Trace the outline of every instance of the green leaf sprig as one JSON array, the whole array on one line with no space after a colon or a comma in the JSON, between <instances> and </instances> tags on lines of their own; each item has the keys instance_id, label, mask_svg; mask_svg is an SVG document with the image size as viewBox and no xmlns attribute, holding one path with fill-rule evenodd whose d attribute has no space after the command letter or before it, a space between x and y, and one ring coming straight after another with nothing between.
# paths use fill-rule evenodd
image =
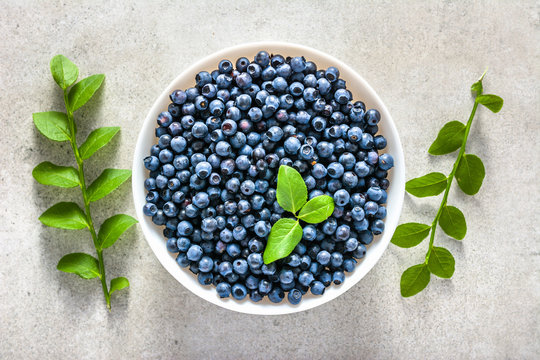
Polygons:
<instances>
[{"instance_id":1,"label":"green leaf sprig","mask_svg":"<svg viewBox=\"0 0 540 360\"><path fill-rule=\"evenodd\" d=\"M56 269L64 272L76 274L85 279L100 278L107 306L111 308L110 297L113 292L129 286L129 282L124 276L112 279L109 286L107 285L103 254L103 250L113 245L125 231L137 222L132 216L121 214L114 215L103 222L100 229L96 232L90 209L90 203L99 200L113 191L131 177L131 170L105 169L97 179L87 186L84 170L84 161L109 142L119 131L120 127L102 127L91 132L86 140L81 146L77 145L75 124L73 116L74 112L86 104L100 87L105 77L103 74L92 75L74 84L79 74L78 67L63 55L57 55L51 60L50 67L53 78L63 91L66 113L54 111L34 113L33 118L35 126L43 135L52 140L60 142L69 141L78 167L56 165L50 162L43 162L34 168L32 175L41 184L66 188L81 187L84 211L78 204L71 202L61 202L54 205L43 213L39 219L44 225L57 228L75 230L88 228L97 253L97 258L84 253L74 253L66 255L60 259Z\"/></svg>"},{"instance_id":2,"label":"green leaf sprig","mask_svg":"<svg viewBox=\"0 0 540 360\"><path fill-rule=\"evenodd\" d=\"M308 195L305 183L300 173L293 168L282 164L279 169L276 196L279 205L285 210L292 213L296 219L288 218L280 218L272 227L263 256L264 263L268 264L280 259L287 257L294 249L302 238L303 230L299 220L312 224L316 224L324 221L334 212L334 202L333 198L327 195L321 195L307 201Z\"/></svg>"},{"instance_id":3,"label":"green leaf sprig","mask_svg":"<svg viewBox=\"0 0 540 360\"><path fill-rule=\"evenodd\" d=\"M429 283L431 274L444 278L452 278L455 268L455 260L452 254L446 248L434 246L434 241L437 224L441 227L446 234L457 240L463 240L467 231L465 216L458 208L447 204L448 196L453 179L456 179L459 187L465 194L474 195L479 191L485 176L485 169L481 160L474 154L465 154L467 141L472 122L479 104L483 105L496 114L503 107L503 99L496 95L482 95L483 89L482 81L486 72L470 87L475 96L475 102L467 124L456 121L452 121L444 125L428 151L432 155L445 155L460 149L457 158L448 177L440 172L435 172L410 180L406 184L406 191L417 197L435 196L445 192L434 220L431 225L422 224L413 222L404 224L398 226L391 240L393 244L403 248L413 247L421 243L430 234L429 247L423 263L415 265L407 269L402 275L400 283L401 295L406 298L415 295L424 289Z\"/></svg>"}]
</instances>

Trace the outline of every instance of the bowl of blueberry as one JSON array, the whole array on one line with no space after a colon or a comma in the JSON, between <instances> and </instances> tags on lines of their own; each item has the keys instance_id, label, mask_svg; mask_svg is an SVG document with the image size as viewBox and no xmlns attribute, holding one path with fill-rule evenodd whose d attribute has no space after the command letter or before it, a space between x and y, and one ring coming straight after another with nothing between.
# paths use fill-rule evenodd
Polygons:
<instances>
[{"instance_id":1,"label":"bowl of blueberry","mask_svg":"<svg viewBox=\"0 0 540 360\"><path fill-rule=\"evenodd\" d=\"M168 272L193 293L214 304L238 312L263 315L287 314L313 308L339 296L356 284L378 261L387 247L399 220L404 194L404 162L402 148L396 128L386 107L368 83L350 67L333 57L312 48L288 43L261 42L241 45L214 53L186 69L168 86L155 102L145 120L136 145L133 166L133 196L140 225L151 249ZM284 171L301 180L289 183L289 197L299 198L305 208L323 198L331 203L324 208L327 214L315 221L290 208L284 202L280 182L285 182ZM281 223L293 224L275 241ZM322 214L322 208L311 207L311 214ZM280 256L267 256L271 250Z\"/></svg>"}]
</instances>

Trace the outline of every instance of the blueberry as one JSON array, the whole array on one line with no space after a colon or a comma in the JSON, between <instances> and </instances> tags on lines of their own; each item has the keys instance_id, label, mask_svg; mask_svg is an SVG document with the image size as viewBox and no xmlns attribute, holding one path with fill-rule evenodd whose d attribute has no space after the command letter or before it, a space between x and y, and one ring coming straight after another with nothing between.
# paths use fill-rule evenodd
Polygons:
<instances>
[{"instance_id":1,"label":"blueberry","mask_svg":"<svg viewBox=\"0 0 540 360\"><path fill-rule=\"evenodd\" d=\"M291 68L293 71L294 72L299 73L305 70L306 65L305 60L303 57L295 57L291 59L290 64Z\"/></svg>"},{"instance_id":2,"label":"blueberry","mask_svg":"<svg viewBox=\"0 0 540 360\"><path fill-rule=\"evenodd\" d=\"M305 286L309 286L314 280L314 277L312 273L308 271L304 271L299 274L298 279L299 283Z\"/></svg>"},{"instance_id":3,"label":"blueberry","mask_svg":"<svg viewBox=\"0 0 540 360\"><path fill-rule=\"evenodd\" d=\"M265 51L259 51L254 58L255 63L256 63L262 67L264 68L265 67L269 65L270 61L270 55Z\"/></svg>"},{"instance_id":4,"label":"blueberry","mask_svg":"<svg viewBox=\"0 0 540 360\"><path fill-rule=\"evenodd\" d=\"M176 263L177 262L179 266L184 267L185 267L189 266L190 262L187 258L187 255L184 253L179 253L176 259Z\"/></svg>"},{"instance_id":5,"label":"blueberry","mask_svg":"<svg viewBox=\"0 0 540 360\"><path fill-rule=\"evenodd\" d=\"M258 284L258 292L263 295L265 295L269 293L272 289L272 287L273 287L271 282L265 279L262 279Z\"/></svg>"},{"instance_id":6,"label":"blueberry","mask_svg":"<svg viewBox=\"0 0 540 360\"><path fill-rule=\"evenodd\" d=\"M311 103L314 102L319 95L319 94L318 90L312 87L308 87L304 89L303 94L303 99L307 102Z\"/></svg>"},{"instance_id":7,"label":"blueberry","mask_svg":"<svg viewBox=\"0 0 540 360\"><path fill-rule=\"evenodd\" d=\"M175 90L170 94L170 98L172 102L178 105L181 105L185 103L187 99L187 96L185 92L181 90Z\"/></svg>"},{"instance_id":8,"label":"blueberry","mask_svg":"<svg viewBox=\"0 0 540 360\"><path fill-rule=\"evenodd\" d=\"M163 214L169 217L173 217L177 215L178 211L178 210L176 206L173 202L169 201L163 205Z\"/></svg>"},{"instance_id":9,"label":"blueberry","mask_svg":"<svg viewBox=\"0 0 540 360\"><path fill-rule=\"evenodd\" d=\"M354 227L356 231L365 231L369 226L369 222L365 217L363 220L354 222Z\"/></svg>"},{"instance_id":10,"label":"blueberry","mask_svg":"<svg viewBox=\"0 0 540 360\"><path fill-rule=\"evenodd\" d=\"M320 281L316 281L318 280L314 281L313 281L310 287L311 291L313 295L320 295L324 294L325 288L324 284Z\"/></svg>"},{"instance_id":11,"label":"blueberry","mask_svg":"<svg viewBox=\"0 0 540 360\"><path fill-rule=\"evenodd\" d=\"M356 260L349 258L350 259L345 259L343 262L343 267L344 271L348 272L352 272L354 269L356 265Z\"/></svg>"},{"instance_id":12,"label":"blueberry","mask_svg":"<svg viewBox=\"0 0 540 360\"><path fill-rule=\"evenodd\" d=\"M261 73L261 79L265 82L260 86L270 92L273 92L273 86L271 80L273 80L275 77L277 73L276 69L275 69L271 66L267 66L269 67L264 68L262 72Z\"/></svg>"},{"instance_id":13,"label":"blueberry","mask_svg":"<svg viewBox=\"0 0 540 360\"><path fill-rule=\"evenodd\" d=\"M154 171L158 169L159 167L159 159L155 156L149 156L144 159L144 164L147 169L151 171Z\"/></svg>"},{"instance_id":14,"label":"blueberry","mask_svg":"<svg viewBox=\"0 0 540 360\"><path fill-rule=\"evenodd\" d=\"M270 227L268 223L264 221L258 221L254 226L254 231L256 235L260 237L264 237L267 236L270 231Z\"/></svg>"},{"instance_id":15,"label":"blueberry","mask_svg":"<svg viewBox=\"0 0 540 360\"><path fill-rule=\"evenodd\" d=\"M202 248L198 245L191 245L189 249L187 250L186 255L187 253L187 258L191 261L199 261L201 258L203 254L203 252Z\"/></svg>"},{"instance_id":16,"label":"blueberry","mask_svg":"<svg viewBox=\"0 0 540 360\"><path fill-rule=\"evenodd\" d=\"M363 149L369 149L373 148L374 144L372 135L368 133L363 133L361 137L360 143L360 147Z\"/></svg>"},{"instance_id":17,"label":"blueberry","mask_svg":"<svg viewBox=\"0 0 540 360\"><path fill-rule=\"evenodd\" d=\"M311 225L306 225L303 229L303 237L302 237L304 240L311 241L315 240L317 232L315 226Z\"/></svg>"},{"instance_id":18,"label":"blueberry","mask_svg":"<svg viewBox=\"0 0 540 360\"><path fill-rule=\"evenodd\" d=\"M199 261L199 270L203 273L210 272L213 268L214 263L212 259L208 256L203 256Z\"/></svg>"},{"instance_id":19,"label":"blueberry","mask_svg":"<svg viewBox=\"0 0 540 360\"><path fill-rule=\"evenodd\" d=\"M223 74L218 75L216 79L216 84L218 89L225 89L230 87L232 83L232 77L226 74L221 73Z\"/></svg>"},{"instance_id":20,"label":"blueberry","mask_svg":"<svg viewBox=\"0 0 540 360\"><path fill-rule=\"evenodd\" d=\"M291 289L288 294L288 298L289 302L293 305L296 305L300 303L302 298L302 293L300 290L296 289Z\"/></svg>"},{"instance_id":21,"label":"blueberry","mask_svg":"<svg viewBox=\"0 0 540 360\"><path fill-rule=\"evenodd\" d=\"M246 278L245 283L245 284L247 288L252 290L254 289L258 289L259 282L260 280L259 278L252 275L250 275Z\"/></svg>"},{"instance_id":22,"label":"blueberry","mask_svg":"<svg viewBox=\"0 0 540 360\"><path fill-rule=\"evenodd\" d=\"M380 219L376 219L371 225L371 230L373 233L373 235L380 235L384 230L384 222Z\"/></svg>"},{"instance_id":23,"label":"blueberry","mask_svg":"<svg viewBox=\"0 0 540 360\"><path fill-rule=\"evenodd\" d=\"M343 165L338 162L333 162L328 165L327 170L328 175L333 178L339 178L343 175L344 171L344 169ZM348 198L347 201L348 203ZM339 205L342 206L344 205Z\"/></svg>"},{"instance_id":24,"label":"blueberry","mask_svg":"<svg viewBox=\"0 0 540 360\"><path fill-rule=\"evenodd\" d=\"M316 258L318 263L322 265L326 265L329 264L331 257L330 253L329 252L325 250L321 250L317 255L317 257Z\"/></svg>"},{"instance_id":25,"label":"blueberry","mask_svg":"<svg viewBox=\"0 0 540 360\"><path fill-rule=\"evenodd\" d=\"M157 120L158 125L163 127L167 127L173 122L173 118L171 114L168 112L163 112L158 115Z\"/></svg>"},{"instance_id":26,"label":"blueberry","mask_svg":"<svg viewBox=\"0 0 540 360\"><path fill-rule=\"evenodd\" d=\"M365 256L366 250L366 249L365 245L361 244L359 244L357 248L353 251L353 257L355 257L357 259L363 258Z\"/></svg>"},{"instance_id":27,"label":"blueberry","mask_svg":"<svg viewBox=\"0 0 540 360\"><path fill-rule=\"evenodd\" d=\"M378 209L378 205L376 202L372 201L367 201L364 206L364 210L366 215L375 215Z\"/></svg>"},{"instance_id":28,"label":"blueberry","mask_svg":"<svg viewBox=\"0 0 540 360\"><path fill-rule=\"evenodd\" d=\"M308 124L311 119L311 116L308 112L301 110L297 112L295 119L298 124L302 124L304 125ZM296 105L298 109L299 107L299 106L295 101L295 107Z\"/></svg>"},{"instance_id":29,"label":"blueberry","mask_svg":"<svg viewBox=\"0 0 540 360\"><path fill-rule=\"evenodd\" d=\"M385 207L383 206L379 206L377 210L377 212L374 216L374 218L379 219L384 219L386 216L387 211Z\"/></svg>"},{"instance_id":30,"label":"blueberry","mask_svg":"<svg viewBox=\"0 0 540 360\"><path fill-rule=\"evenodd\" d=\"M227 261L222 261L224 262L219 263L218 270L220 275L225 276L232 274L233 270L233 267L231 263Z\"/></svg>"},{"instance_id":31,"label":"blueberry","mask_svg":"<svg viewBox=\"0 0 540 360\"><path fill-rule=\"evenodd\" d=\"M322 232L327 235L333 235L337 228L337 222L335 218L331 217L324 222L323 221Z\"/></svg>"},{"instance_id":32,"label":"blueberry","mask_svg":"<svg viewBox=\"0 0 540 360\"><path fill-rule=\"evenodd\" d=\"M322 141L317 144L317 149L318 155L322 158L327 158L331 156L333 154L334 150L334 145L331 143L324 141Z\"/></svg>"},{"instance_id":33,"label":"blueberry","mask_svg":"<svg viewBox=\"0 0 540 360\"><path fill-rule=\"evenodd\" d=\"M350 197L350 195L347 190L341 189L337 191L333 195L336 205L340 206L344 206L349 203Z\"/></svg>"},{"instance_id":34,"label":"blueberry","mask_svg":"<svg viewBox=\"0 0 540 360\"><path fill-rule=\"evenodd\" d=\"M247 261L249 266L252 270L255 269L260 269L263 264L263 259L261 254L259 253L252 253L248 256Z\"/></svg>"},{"instance_id":35,"label":"blueberry","mask_svg":"<svg viewBox=\"0 0 540 360\"><path fill-rule=\"evenodd\" d=\"M177 240L177 246L178 250L182 252L186 252L189 248L191 245L191 244L188 238L184 237L179 237Z\"/></svg>"},{"instance_id":36,"label":"blueberry","mask_svg":"<svg viewBox=\"0 0 540 360\"><path fill-rule=\"evenodd\" d=\"M350 236L350 227L347 225L339 225L336 230L335 235L338 240L343 241L347 240Z\"/></svg>"},{"instance_id":37,"label":"blueberry","mask_svg":"<svg viewBox=\"0 0 540 360\"><path fill-rule=\"evenodd\" d=\"M271 276L271 275L275 275L277 270L276 269L276 264L274 263L270 263L272 264L263 264L261 268L263 274Z\"/></svg>"},{"instance_id":38,"label":"blueberry","mask_svg":"<svg viewBox=\"0 0 540 360\"><path fill-rule=\"evenodd\" d=\"M341 271L337 271L333 273L332 279L334 283L334 284L339 285L343 283L345 279L345 276L343 272Z\"/></svg>"},{"instance_id":39,"label":"blueberry","mask_svg":"<svg viewBox=\"0 0 540 360\"><path fill-rule=\"evenodd\" d=\"M269 109L272 113L274 112L278 109L280 105L280 101L278 97L273 95L269 95L265 100L265 104L268 110Z\"/></svg>"},{"instance_id":40,"label":"blueberry","mask_svg":"<svg viewBox=\"0 0 540 360\"><path fill-rule=\"evenodd\" d=\"M216 145L216 146L215 150L218 155L226 157L227 156L229 156L232 150L231 145L228 143L224 141L219 141Z\"/></svg>"},{"instance_id":41,"label":"blueberry","mask_svg":"<svg viewBox=\"0 0 540 360\"><path fill-rule=\"evenodd\" d=\"M313 157L315 153L315 152L312 146L307 144L305 144L301 146L299 154L300 158L306 160L311 160Z\"/></svg>"},{"instance_id":42,"label":"blueberry","mask_svg":"<svg viewBox=\"0 0 540 360\"><path fill-rule=\"evenodd\" d=\"M354 170L357 175L362 178L367 176L370 172L371 171L371 167L364 161L360 161L356 163L354 167Z\"/></svg>"},{"instance_id":43,"label":"blueberry","mask_svg":"<svg viewBox=\"0 0 540 360\"><path fill-rule=\"evenodd\" d=\"M248 265L246 260L244 259L235 259L233 263L233 268L234 272L240 275L244 275L248 273Z\"/></svg>"},{"instance_id":44,"label":"blueberry","mask_svg":"<svg viewBox=\"0 0 540 360\"><path fill-rule=\"evenodd\" d=\"M391 169L394 165L394 161L392 156L386 153L379 156L379 162L378 164L380 169L384 170L388 170Z\"/></svg>"},{"instance_id":45,"label":"blueberry","mask_svg":"<svg viewBox=\"0 0 540 360\"><path fill-rule=\"evenodd\" d=\"M250 62L249 61L246 57L240 57L242 58L238 58L235 64L237 70L241 72L245 71Z\"/></svg>"},{"instance_id":46,"label":"blueberry","mask_svg":"<svg viewBox=\"0 0 540 360\"><path fill-rule=\"evenodd\" d=\"M158 209L156 205L152 203L146 203L143 207L143 211L144 215L149 216L154 216L158 211Z\"/></svg>"},{"instance_id":47,"label":"blueberry","mask_svg":"<svg viewBox=\"0 0 540 360\"><path fill-rule=\"evenodd\" d=\"M298 82L295 82L290 85L289 86L289 91L292 95L297 96L298 96L302 95L304 90L304 86L302 83Z\"/></svg>"},{"instance_id":48,"label":"blueberry","mask_svg":"<svg viewBox=\"0 0 540 360\"><path fill-rule=\"evenodd\" d=\"M373 234L371 231L367 231L365 230L358 233L358 240L359 240L361 244L367 245L371 243L373 239Z\"/></svg>"},{"instance_id":49,"label":"blueberry","mask_svg":"<svg viewBox=\"0 0 540 360\"><path fill-rule=\"evenodd\" d=\"M194 229L193 230L193 225L189 222L185 220L182 220L178 225L177 230L179 235L184 236L188 236L192 234Z\"/></svg>"},{"instance_id":50,"label":"blueberry","mask_svg":"<svg viewBox=\"0 0 540 360\"><path fill-rule=\"evenodd\" d=\"M278 287L274 287L270 292L268 295L269 300L274 303L278 303L282 301L285 295L283 290L282 289Z\"/></svg>"},{"instance_id":51,"label":"blueberry","mask_svg":"<svg viewBox=\"0 0 540 360\"><path fill-rule=\"evenodd\" d=\"M173 158L174 157L172 152L171 151L167 149L162 149L164 150L161 150L158 157L160 162L164 164L172 162Z\"/></svg>"},{"instance_id":52,"label":"blueberry","mask_svg":"<svg viewBox=\"0 0 540 360\"><path fill-rule=\"evenodd\" d=\"M294 254L290 254L285 260L286 264L292 267L297 267L300 265L301 261L300 257L298 254L292 253Z\"/></svg>"},{"instance_id":53,"label":"blueberry","mask_svg":"<svg viewBox=\"0 0 540 360\"><path fill-rule=\"evenodd\" d=\"M275 90L276 91L281 93L285 91L286 90L288 86L287 82L283 77L279 76L275 78L274 78L272 82L272 85Z\"/></svg>"},{"instance_id":54,"label":"blueberry","mask_svg":"<svg viewBox=\"0 0 540 360\"><path fill-rule=\"evenodd\" d=\"M235 134L237 130L237 125L236 121L230 120L226 120L222 122L221 129L224 135L229 136L231 136ZM232 108L227 111L229 112Z\"/></svg>"},{"instance_id":55,"label":"blueberry","mask_svg":"<svg viewBox=\"0 0 540 360\"><path fill-rule=\"evenodd\" d=\"M231 285L228 283L226 282L222 282L216 285L216 290L220 298L226 298L230 296L231 292Z\"/></svg>"},{"instance_id":56,"label":"blueberry","mask_svg":"<svg viewBox=\"0 0 540 360\"><path fill-rule=\"evenodd\" d=\"M356 250L358 246L358 240L355 238L350 238L345 241L345 251L348 252L352 252Z\"/></svg>"},{"instance_id":57,"label":"blueberry","mask_svg":"<svg viewBox=\"0 0 540 360\"><path fill-rule=\"evenodd\" d=\"M240 300L244 299L247 295L247 290L245 286L239 283L237 283L233 285L231 290L232 294L232 295L236 300Z\"/></svg>"},{"instance_id":58,"label":"blueberry","mask_svg":"<svg viewBox=\"0 0 540 360\"><path fill-rule=\"evenodd\" d=\"M364 121L365 119L366 123L373 126L373 125L377 125L380 120L380 114L378 110L374 109L368 109L364 116Z\"/></svg>"},{"instance_id":59,"label":"blueberry","mask_svg":"<svg viewBox=\"0 0 540 360\"><path fill-rule=\"evenodd\" d=\"M335 82L339 77L340 74L338 69L335 67L329 67L325 72L325 76L327 80L331 83Z\"/></svg>"},{"instance_id":60,"label":"blueberry","mask_svg":"<svg viewBox=\"0 0 540 360\"><path fill-rule=\"evenodd\" d=\"M326 129L326 125L327 125L326 119L320 116L317 116L312 119L312 125L315 131L321 132L322 131Z\"/></svg>"}]
</instances>

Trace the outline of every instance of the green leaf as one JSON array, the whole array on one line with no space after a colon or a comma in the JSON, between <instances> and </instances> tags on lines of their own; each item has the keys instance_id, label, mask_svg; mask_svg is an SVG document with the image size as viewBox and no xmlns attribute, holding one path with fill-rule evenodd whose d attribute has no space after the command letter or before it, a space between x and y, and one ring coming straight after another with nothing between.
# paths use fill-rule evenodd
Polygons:
<instances>
[{"instance_id":1,"label":"green leaf","mask_svg":"<svg viewBox=\"0 0 540 360\"><path fill-rule=\"evenodd\" d=\"M60 166L54 164L50 162L43 162L36 166L32 172L33 177L40 183L44 185L59 186L57 187L69 188L77 186L80 184L78 175L77 170L72 167L68 167Z\"/></svg>"},{"instance_id":2,"label":"green leaf","mask_svg":"<svg viewBox=\"0 0 540 360\"><path fill-rule=\"evenodd\" d=\"M445 233L450 236L458 240L461 240L465 237L467 229L465 218L462 212L457 208L453 206L445 206L442 210L441 215L439 220L439 224Z\"/></svg>"},{"instance_id":3,"label":"green leaf","mask_svg":"<svg viewBox=\"0 0 540 360\"><path fill-rule=\"evenodd\" d=\"M106 75L101 74L97 74L88 77L82 80L73 86L69 92L68 96L68 100L70 108L73 112L77 110L85 104L94 94L100 87Z\"/></svg>"},{"instance_id":4,"label":"green leaf","mask_svg":"<svg viewBox=\"0 0 540 360\"><path fill-rule=\"evenodd\" d=\"M64 90L70 86L77 80L79 72L77 66L66 57L62 55L57 55L51 59L50 66L51 73L56 83Z\"/></svg>"},{"instance_id":5,"label":"green leaf","mask_svg":"<svg viewBox=\"0 0 540 360\"><path fill-rule=\"evenodd\" d=\"M95 278L100 276L99 265L98 260L92 256L84 253L71 253L61 258L57 266L57 269L64 272L76 274L82 278L86 279L90 279Z\"/></svg>"},{"instance_id":6,"label":"green leaf","mask_svg":"<svg viewBox=\"0 0 540 360\"><path fill-rule=\"evenodd\" d=\"M406 184L406 191L413 195L417 197L421 197L434 196L439 194L444 191L447 185L447 177L443 174L439 172L433 172L428 174L421 177L409 180Z\"/></svg>"},{"instance_id":7,"label":"green leaf","mask_svg":"<svg viewBox=\"0 0 540 360\"><path fill-rule=\"evenodd\" d=\"M69 127L68 119L66 114L61 112L53 111L47 112L39 112L33 114L33 120L36 127L43 135L52 140L61 142L64 141L69 141L71 138Z\"/></svg>"},{"instance_id":8,"label":"green leaf","mask_svg":"<svg viewBox=\"0 0 540 360\"><path fill-rule=\"evenodd\" d=\"M471 85L471 91L477 94L481 94L483 90L483 87L482 82L483 81L479 80L478 81Z\"/></svg>"},{"instance_id":9,"label":"green leaf","mask_svg":"<svg viewBox=\"0 0 540 360\"><path fill-rule=\"evenodd\" d=\"M307 188L300 173L293 168L282 164L279 169L278 175L277 192L276 196L279 204L284 210L294 213L301 209L307 200Z\"/></svg>"},{"instance_id":10,"label":"green leaf","mask_svg":"<svg viewBox=\"0 0 540 360\"><path fill-rule=\"evenodd\" d=\"M433 155L442 155L450 153L456 150L461 147L465 133L466 128L464 124L458 121L452 121L445 124L438 134L436 139L429 148L428 152Z\"/></svg>"},{"instance_id":11,"label":"green leaf","mask_svg":"<svg viewBox=\"0 0 540 360\"><path fill-rule=\"evenodd\" d=\"M480 80L476 81L472 86L471 84L471 91L476 93L476 95L481 95L483 91L483 88L482 81L487 71L487 69L486 69L479 79Z\"/></svg>"},{"instance_id":12,"label":"green leaf","mask_svg":"<svg viewBox=\"0 0 540 360\"><path fill-rule=\"evenodd\" d=\"M454 272L455 268L455 261L453 256L447 249L440 247L433 247L428 262L428 268L431 273L439 277L444 278L451 278Z\"/></svg>"},{"instance_id":13,"label":"green leaf","mask_svg":"<svg viewBox=\"0 0 540 360\"><path fill-rule=\"evenodd\" d=\"M431 226L423 224L411 222L411 223L402 224L397 227L391 240L393 244L403 248L408 248L413 247L421 243L428 235L430 231Z\"/></svg>"},{"instance_id":14,"label":"green leaf","mask_svg":"<svg viewBox=\"0 0 540 360\"><path fill-rule=\"evenodd\" d=\"M400 285L401 295L404 297L409 297L415 295L424 289L428 284L430 280L430 273L426 265L427 264L419 264L411 267L404 271L401 278Z\"/></svg>"},{"instance_id":15,"label":"green leaf","mask_svg":"<svg viewBox=\"0 0 540 360\"><path fill-rule=\"evenodd\" d=\"M480 158L472 154L465 154L461 159L456 170L455 176L459 186L463 192L469 195L473 195L477 193L482 185L485 174L485 168Z\"/></svg>"},{"instance_id":16,"label":"green leaf","mask_svg":"<svg viewBox=\"0 0 540 360\"><path fill-rule=\"evenodd\" d=\"M80 146L79 151L82 159L87 159L91 157L95 152L107 144L116 134L120 129L120 127L103 127L95 130L91 132L85 142Z\"/></svg>"},{"instance_id":17,"label":"green leaf","mask_svg":"<svg viewBox=\"0 0 540 360\"><path fill-rule=\"evenodd\" d=\"M113 245L123 233L133 225L139 221L128 215L118 214L111 217L104 221L100 228L98 235L98 241L100 248L104 249L109 247Z\"/></svg>"},{"instance_id":18,"label":"green leaf","mask_svg":"<svg viewBox=\"0 0 540 360\"><path fill-rule=\"evenodd\" d=\"M112 295L112 293L118 290L120 290L130 286L128 279L124 277L118 277L111 280L110 285L109 294Z\"/></svg>"},{"instance_id":19,"label":"green leaf","mask_svg":"<svg viewBox=\"0 0 540 360\"><path fill-rule=\"evenodd\" d=\"M264 263L268 264L285 257L289 255L300 241L302 237L303 232L299 222L289 218L281 218L272 227L263 256Z\"/></svg>"},{"instance_id":20,"label":"green leaf","mask_svg":"<svg viewBox=\"0 0 540 360\"><path fill-rule=\"evenodd\" d=\"M47 226L64 229L71 229L73 230L82 229L88 226L85 215L78 205L72 202L61 202L54 205L43 213L39 218L42 223Z\"/></svg>"},{"instance_id":21,"label":"green leaf","mask_svg":"<svg viewBox=\"0 0 540 360\"><path fill-rule=\"evenodd\" d=\"M476 97L476 102L483 105L493 112L495 113L499 112L502 108L503 104L503 99L500 97L496 95L491 94L488 94L484 95L480 95Z\"/></svg>"},{"instance_id":22,"label":"green leaf","mask_svg":"<svg viewBox=\"0 0 540 360\"><path fill-rule=\"evenodd\" d=\"M333 198L327 195L321 195L314 198L310 200L301 208L298 218L308 223L312 224L316 224L322 222L328 218L333 213L334 209L334 202Z\"/></svg>"},{"instance_id":23,"label":"green leaf","mask_svg":"<svg viewBox=\"0 0 540 360\"><path fill-rule=\"evenodd\" d=\"M88 196L89 201L96 201L104 197L113 191L117 188L128 179L130 178L131 174L131 170L117 169L105 169L97 179L89 186L87 190Z\"/></svg>"}]
</instances>

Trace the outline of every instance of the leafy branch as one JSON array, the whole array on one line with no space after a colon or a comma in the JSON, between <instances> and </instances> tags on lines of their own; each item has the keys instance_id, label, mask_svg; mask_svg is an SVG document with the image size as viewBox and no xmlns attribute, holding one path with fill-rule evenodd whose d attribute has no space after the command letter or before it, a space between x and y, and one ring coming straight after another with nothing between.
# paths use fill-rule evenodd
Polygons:
<instances>
[{"instance_id":1,"label":"leafy branch","mask_svg":"<svg viewBox=\"0 0 540 360\"><path fill-rule=\"evenodd\" d=\"M263 261L267 264L287 256L291 253L302 238L303 231L300 224L300 220L313 224L319 223L327 219L334 212L334 202L331 196L325 195L318 196L308 201L307 187L300 173L293 168L282 164L279 169L276 196L279 205L285 210L290 212L294 215L295 219L287 218L280 218L272 227L263 256Z\"/></svg>"},{"instance_id":2,"label":"leafy branch","mask_svg":"<svg viewBox=\"0 0 540 360\"><path fill-rule=\"evenodd\" d=\"M41 184L66 188L81 187L84 211L78 204L71 202L61 202L54 205L43 213L39 219L44 225L57 228L75 230L88 228L96 250L97 258L84 253L72 253L61 258L57 266L58 270L79 275L81 278L90 279L99 277L107 305L110 310L110 297L113 292L129 286L129 282L124 276L112 279L108 288L103 257L103 250L113 245L124 232L137 222L133 217L122 214L115 215L104 221L97 234L91 214L90 203L99 200L113 191L131 177L131 170L105 169L97 179L87 186L84 171L84 161L109 142L119 131L120 127L102 127L91 132L85 142L79 148L76 138L76 127L73 116L74 112L86 104L100 87L105 77L103 74L92 75L73 85L78 77L79 71L76 65L62 55L57 55L51 60L50 67L53 78L63 91L63 95L66 113L54 111L34 113L33 118L35 126L43 135L52 140L60 142L69 141L78 167L56 165L50 162L43 162L34 168L32 175Z\"/></svg>"},{"instance_id":3,"label":"leafy branch","mask_svg":"<svg viewBox=\"0 0 540 360\"><path fill-rule=\"evenodd\" d=\"M402 275L400 285L402 296L407 297L413 296L423 290L429 283L431 274L444 278L452 278L455 268L455 260L452 254L446 248L434 246L435 233L438 224L448 236L460 241L466 236L467 228L464 214L457 208L447 204L449 192L454 178L463 192L469 195L475 195L479 190L485 176L485 169L481 160L475 155L465 153L466 146L471 126L479 104L483 105L496 114L503 107L503 99L496 95L484 95L482 81L486 72L470 87L475 96L475 100L473 108L466 124L456 121L452 121L444 125L428 151L432 155L445 155L460 149L450 174L446 176L439 172L433 172L418 178L409 180L406 184L406 191L417 197L435 196L444 193L440 206L431 225L416 223L407 223L398 226L391 241L396 245L403 248L413 247L421 243L430 234L429 247L423 263L415 265L407 269Z\"/></svg>"}]
</instances>

